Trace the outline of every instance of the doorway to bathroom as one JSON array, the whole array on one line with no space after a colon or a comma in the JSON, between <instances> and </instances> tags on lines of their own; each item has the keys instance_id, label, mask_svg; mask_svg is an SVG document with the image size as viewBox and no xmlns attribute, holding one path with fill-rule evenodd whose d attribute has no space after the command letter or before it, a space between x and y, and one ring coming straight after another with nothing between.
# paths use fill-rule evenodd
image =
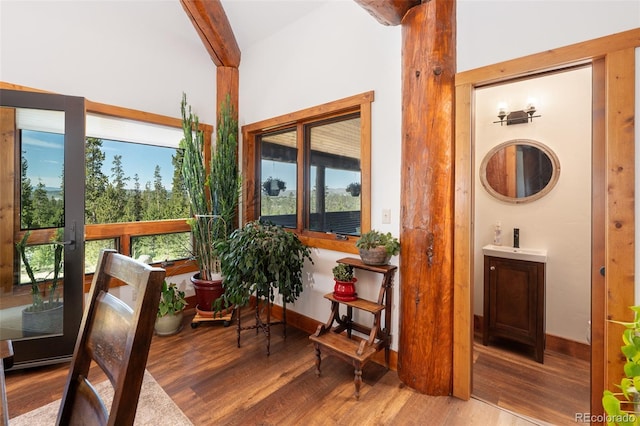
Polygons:
<instances>
[{"instance_id":1,"label":"doorway to bathroom","mask_svg":"<svg viewBox=\"0 0 640 426\"><path fill-rule=\"evenodd\" d=\"M624 361L620 356L620 327L607 319L625 321L632 319L634 315L628 307L634 304L635 250L636 229L635 212L635 141L639 136L634 124L636 108L636 83L640 73L634 65L640 58L638 54L640 28L457 74L456 79L455 195L454 264L454 360L453 395L462 399L471 398L473 370L473 297L474 281L474 196L482 188L475 188L473 176L474 157L472 125L475 121L474 96L477 88L525 77L532 77L574 66L592 64L592 171L591 280L591 329L590 416L604 415L601 401L603 389L613 389L620 379ZM564 115L569 119L570 112Z\"/></svg>"},{"instance_id":2,"label":"doorway to bathroom","mask_svg":"<svg viewBox=\"0 0 640 426\"><path fill-rule=\"evenodd\" d=\"M575 423L575 413L589 411L590 356L588 323L591 317L591 246L592 67L588 65L477 88L474 93L474 188L474 284L473 294L474 332L473 396L506 409L555 424ZM494 243L546 252L543 315L545 350L544 364L534 360L532 348L508 338L490 339L488 346L482 344L482 329L485 303L483 247ZM514 150L506 153L508 167L487 169L488 159L495 160L496 146L531 147L530 143L542 147L558 162L552 164L557 181L543 196L535 197L522 190L528 186L529 176L544 181L542 188L553 183L549 179L552 173L539 166L527 168L526 159ZM496 194L488 184L487 176L499 183L513 178L513 192L507 196ZM535 307L528 301L518 311L509 313L526 323ZM508 119L523 114L525 119Z\"/></svg>"}]
</instances>

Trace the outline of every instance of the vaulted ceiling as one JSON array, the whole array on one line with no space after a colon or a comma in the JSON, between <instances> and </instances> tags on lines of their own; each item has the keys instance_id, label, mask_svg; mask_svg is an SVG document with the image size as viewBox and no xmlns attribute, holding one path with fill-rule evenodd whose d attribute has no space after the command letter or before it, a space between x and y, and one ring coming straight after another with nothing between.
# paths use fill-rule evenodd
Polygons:
<instances>
[{"instance_id":1,"label":"vaulted ceiling","mask_svg":"<svg viewBox=\"0 0 640 426\"><path fill-rule=\"evenodd\" d=\"M220 0L229 20L241 52L263 39L268 37L301 18L312 11L325 5L328 1L324 0L308 1L263 0L239 1L235 0Z\"/></svg>"},{"instance_id":2,"label":"vaulted ceiling","mask_svg":"<svg viewBox=\"0 0 640 426\"><path fill-rule=\"evenodd\" d=\"M220 0L233 30L241 52L263 39L277 32L306 15L334 0L246 0L242 1L236 0ZM340 0L338 1L353 1L358 4L375 19L383 25L398 25L406 12L412 7L421 3L419 0Z\"/></svg>"}]
</instances>

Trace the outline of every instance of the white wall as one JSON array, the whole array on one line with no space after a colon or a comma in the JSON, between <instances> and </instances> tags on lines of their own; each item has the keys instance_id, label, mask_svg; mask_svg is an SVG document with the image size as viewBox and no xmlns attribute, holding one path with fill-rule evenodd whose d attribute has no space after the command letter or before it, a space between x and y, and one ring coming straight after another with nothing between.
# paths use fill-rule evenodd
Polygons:
<instances>
[{"instance_id":1,"label":"white wall","mask_svg":"<svg viewBox=\"0 0 640 426\"><path fill-rule=\"evenodd\" d=\"M60 1L0 0L0 80L8 82L67 95L81 96L93 101L176 117L180 117L180 104L182 93L186 93L190 103L203 122L215 123L216 69L178 0L138 1L133 0L123 1Z\"/></svg>"},{"instance_id":2,"label":"white wall","mask_svg":"<svg viewBox=\"0 0 640 426\"><path fill-rule=\"evenodd\" d=\"M634 0L457 0L457 71L464 71L604 36L640 27L640 1Z\"/></svg>"},{"instance_id":3,"label":"white wall","mask_svg":"<svg viewBox=\"0 0 640 426\"><path fill-rule=\"evenodd\" d=\"M495 221L500 221L503 229L503 246L513 245L513 228L520 228L520 248L546 249L548 253L546 268L546 333L586 343L587 322L590 318L591 251L591 68L578 70L476 90L475 106L476 130L474 139L476 160L474 174L476 192L475 203L475 261L474 314L483 315L483 261L482 246L493 243ZM490 150L501 143L514 139L530 139L543 143L555 153L560 163L559 181L550 193L538 200L524 204L512 204L495 199L484 189L480 181L480 164ZM536 98L537 115L542 115L531 123L505 126L496 123L498 102L507 102L511 110L523 109L530 97Z\"/></svg>"}]
</instances>

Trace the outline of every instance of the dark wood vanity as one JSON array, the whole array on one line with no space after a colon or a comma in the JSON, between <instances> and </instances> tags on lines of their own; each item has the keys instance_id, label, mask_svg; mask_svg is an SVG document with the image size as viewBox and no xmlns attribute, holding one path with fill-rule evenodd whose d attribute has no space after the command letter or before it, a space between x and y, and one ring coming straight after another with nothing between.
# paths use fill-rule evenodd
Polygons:
<instances>
[{"instance_id":1,"label":"dark wood vanity","mask_svg":"<svg viewBox=\"0 0 640 426\"><path fill-rule=\"evenodd\" d=\"M534 348L534 359L543 364L545 341L545 263L484 255L484 292L483 345L488 345L493 337L507 339L529 345Z\"/></svg>"}]
</instances>

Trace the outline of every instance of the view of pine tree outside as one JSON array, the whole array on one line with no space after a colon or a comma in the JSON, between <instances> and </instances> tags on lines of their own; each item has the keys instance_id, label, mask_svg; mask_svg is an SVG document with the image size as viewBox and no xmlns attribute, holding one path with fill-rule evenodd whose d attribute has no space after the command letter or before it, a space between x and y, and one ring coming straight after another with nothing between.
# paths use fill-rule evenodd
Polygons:
<instances>
[{"instance_id":1,"label":"view of pine tree outside","mask_svg":"<svg viewBox=\"0 0 640 426\"><path fill-rule=\"evenodd\" d=\"M180 171L181 153L178 149L168 147L117 141L88 137L86 141L86 164L85 215L86 224L101 224L186 218L190 216L188 201L183 186L182 176ZM189 258L191 251L190 232L167 234L135 237L131 237L131 256L149 263ZM94 265L101 247L95 247L88 245L85 249L85 263Z\"/></svg>"},{"instance_id":2,"label":"view of pine tree outside","mask_svg":"<svg viewBox=\"0 0 640 426\"><path fill-rule=\"evenodd\" d=\"M180 171L181 152L175 148L115 141L89 137L86 140L86 164L85 217L86 224L102 224L186 218L190 215ZM20 222L22 230L31 230L62 227L64 223L63 186L64 136L60 134L28 130L21 130L21 165ZM150 262L168 261L189 258L191 253L190 232L131 237L131 256ZM27 255L37 279L45 279L53 267L53 243L27 247ZM99 252L103 248L118 248L120 242L114 239L86 241L85 250L85 269L87 273L94 272ZM25 267L21 264L20 284L30 283Z\"/></svg>"},{"instance_id":3,"label":"view of pine tree outside","mask_svg":"<svg viewBox=\"0 0 640 426\"><path fill-rule=\"evenodd\" d=\"M89 274L94 273L97 265L98 255L101 249L111 249L118 250L118 243L117 239L102 239L100 240L93 240L85 242L85 263L84 268L85 274ZM89 258L87 258L87 254L90 254Z\"/></svg>"},{"instance_id":4,"label":"view of pine tree outside","mask_svg":"<svg viewBox=\"0 0 640 426\"><path fill-rule=\"evenodd\" d=\"M51 228L61 230L64 225L63 169L64 159L64 135L58 133L27 130L21 130L21 144L20 229L26 231ZM54 260L55 244L42 244L25 247L25 255L30 264L35 278L39 281L50 279L54 269ZM30 279L21 258L19 284L30 285ZM60 276L64 275L61 270Z\"/></svg>"},{"instance_id":5,"label":"view of pine tree outside","mask_svg":"<svg viewBox=\"0 0 640 426\"><path fill-rule=\"evenodd\" d=\"M63 184L62 178L64 159L64 134L26 130L22 130L21 135L21 207L20 224L22 230L29 230L59 227L64 226Z\"/></svg>"}]
</instances>

